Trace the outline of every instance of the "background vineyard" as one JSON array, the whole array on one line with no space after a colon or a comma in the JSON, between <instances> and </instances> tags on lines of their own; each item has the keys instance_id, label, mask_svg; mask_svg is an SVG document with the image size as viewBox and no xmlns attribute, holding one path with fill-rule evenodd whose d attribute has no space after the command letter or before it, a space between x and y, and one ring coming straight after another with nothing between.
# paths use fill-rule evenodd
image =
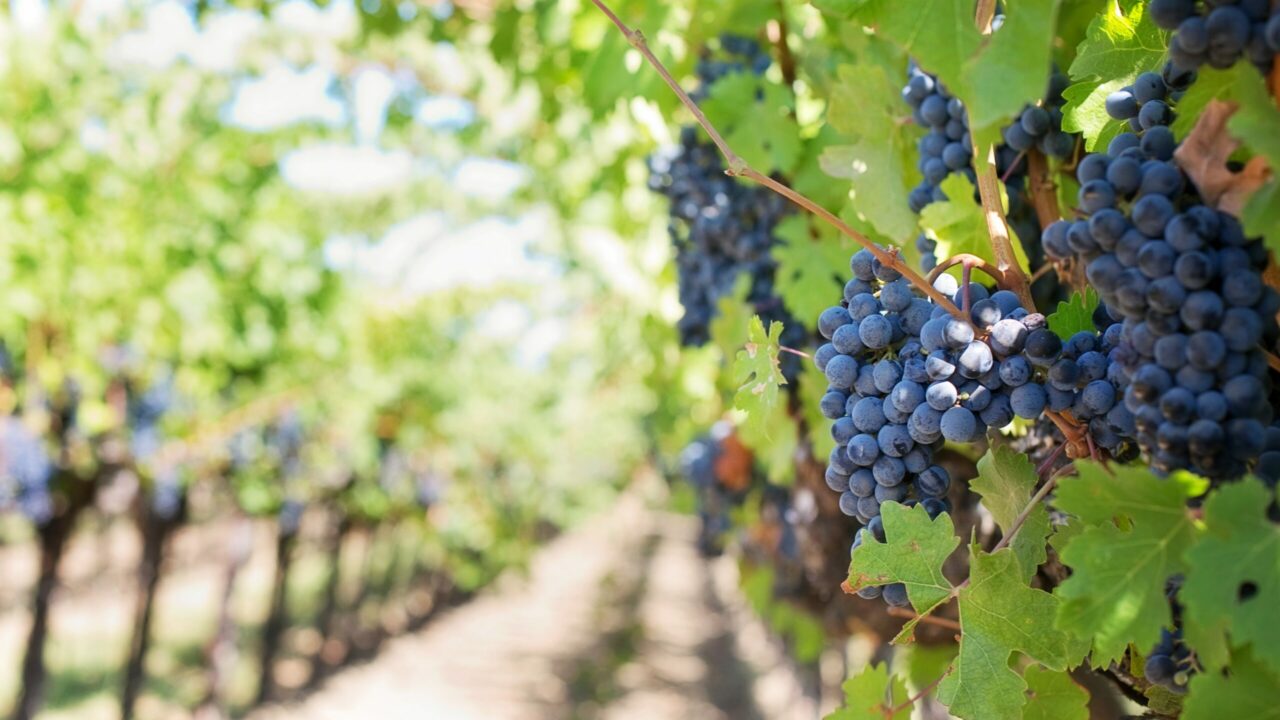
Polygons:
<instances>
[{"instance_id":1,"label":"background vineyard","mask_svg":"<svg viewBox=\"0 0 1280 720\"><path fill-rule=\"evenodd\" d=\"M1280 672L1266 611L1280 586L1275 489L1280 463L1276 417L1278 179L1280 13L1267 1L1089 0L897 3L884 0L463 0L111 1L21 0L0 11L0 712L27 718L309 717L333 704L345 678L377 678L395 638L421 637L478 600L547 602L546 583L599 582L571 608L589 615L587 652L556 680L565 704L540 716L586 718L662 712L624 702L655 646L703 669L684 689L687 712L727 717L976 718L1268 717L1280 701ZM665 613L711 634L697 653L687 649ZM545 563L589 552L562 572Z\"/></svg>"}]
</instances>

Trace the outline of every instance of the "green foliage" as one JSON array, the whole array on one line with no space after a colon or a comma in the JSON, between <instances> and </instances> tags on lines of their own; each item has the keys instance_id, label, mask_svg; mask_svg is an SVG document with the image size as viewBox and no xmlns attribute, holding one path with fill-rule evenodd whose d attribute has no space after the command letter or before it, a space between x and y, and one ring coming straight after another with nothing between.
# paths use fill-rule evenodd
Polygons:
<instances>
[{"instance_id":1,"label":"green foliage","mask_svg":"<svg viewBox=\"0 0 1280 720\"><path fill-rule=\"evenodd\" d=\"M965 720L995 720L1021 718L1026 700L1027 682L1009 667L1010 654L1019 652L1053 670L1061 671L1077 662L1083 653L1081 643L1073 640L1066 632L1049 628L1046 620L1059 611L1062 600L1041 590L1030 588L1024 582L1017 558L1009 547L988 555L975 546L971 550L970 581L959 593L961 632L960 651L951 673L940 683L937 696L952 714Z\"/></svg>"},{"instance_id":2,"label":"green foliage","mask_svg":"<svg viewBox=\"0 0 1280 720\"><path fill-rule=\"evenodd\" d=\"M1034 467L1028 457L1007 447L999 446L986 454L977 464L978 476L969 484L972 490L982 496L982 503L991 513L998 526L1007 533L1019 515L1027 506L1036 486L1038 478ZM1045 541L1050 532L1048 512L1042 504L1036 504L1010 545L1024 579L1028 583L1038 567L1046 558Z\"/></svg>"},{"instance_id":3,"label":"green foliage","mask_svg":"<svg viewBox=\"0 0 1280 720\"><path fill-rule=\"evenodd\" d=\"M1054 504L1060 510L1074 515L1084 528L1061 548L1062 561L1072 569L1072 575L1059 586L1056 594L1064 600L1057 614L1057 626L1080 638L1092 640L1092 661L1097 667L1121 659L1129 643L1148 648L1158 640L1160 628L1171 624L1170 607L1164 591L1167 578L1186 570L1185 553L1200 533L1186 509L1186 501L1203 492L1203 482L1183 475L1163 481L1142 467L1113 467L1114 473L1096 464L1077 461L1078 476L1065 478L1059 483Z\"/></svg>"},{"instance_id":4,"label":"green foliage","mask_svg":"<svg viewBox=\"0 0 1280 720\"><path fill-rule=\"evenodd\" d=\"M1083 295L1079 292L1073 292L1067 302L1059 302L1056 311L1046 317L1048 328L1065 341L1077 332L1086 331L1094 331L1093 314L1099 304L1099 299L1095 290L1090 287L1086 289Z\"/></svg>"},{"instance_id":5,"label":"green foliage","mask_svg":"<svg viewBox=\"0 0 1280 720\"><path fill-rule=\"evenodd\" d=\"M788 217L775 228L775 235L784 242L773 247L772 254L778 265L775 277L775 288L790 313L805 322L811 323L842 293L843 283L839 276L839 269L846 267L850 250L840 234L828 225L819 225L813 218L798 214Z\"/></svg>"},{"instance_id":6,"label":"green foliage","mask_svg":"<svg viewBox=\"0 0 1280 720\"><path fill-rule=\"evenodd\" d=\"M826 716L826 720L910 720L912 707L908 705L903 707L907 698L906 686L902 679L890 675L887 665L869 665L860 673L848 679L843 686L845 697L844 707Z\"/></svg>"},{"instance_id":7,"label":"green foliage","mask_svg":"<svg viewBox=\"0 0 1280 720\"><path fill-rule=\"evenodd\" d=\"M1210 495L1204 506L1205 535L1186 554L1187 565L1186 580L1178 596L1185 609L1185 634L1202 664L1213 670L1228 664L1230 645L1251 645L1253 657L1280 675L1280 626L1275 622L1273 610L1280 601L1280 528L1267 517L1267 507L1275 498L1274 493L1257 480L1250 479L1220 488Z\"/></svg>"},{"instance_id":8,"label":"green foliage","mask_svg":"<svg viewBox=\"0 0 1280 720\"><path fill-rule=\"evenodd\" d=\"M920 213L919 226L937 241L936 255L943 258L965 253L974 255L994 265L995 257L981 206L973 201L976 188L963 175L956 173L948 176L940 186L949 199L944 202L933 202ZM1029 264L1021 243L1014 237L1012 243L1016 260L1023 271L1028 271Z\"/></svg>"},{"instance_id":9,"label":"green foliage","mask_svg":"<svg viewBox=\"0 0 1280 720\"><path fill-rule=\"evenodd\" d=\"M1023 675L1028 687L1028 701L1023 710L1023 720L1088 720L1089 716L1088 706L1089 693L1072 679L1067 673L1050 671L1039 666L1032 665L1027 667Z\"/></svg>"},{"instance_id":10,"label":"green foliage","mask_svg":"<svg viewBox=\"0 0 1280 720\"><path fill-rule=\"evenodd\" d=\"M1112 92L1130 84L1137 75L1146 71L1159 70L1166 54L1167 41L1165 35L1146 14L1144 0L1109 0L1106 8L1093 19L1069 69L1069 74L1074 83L1063 93L1067 102L1063 109L1063 130L1083 133L1088 150L1105 149L1107 143L1124 129L1123 123L1109 119L1105 110L1105 98Z\"/></svg>"},{"instance_id":11,"label":"green foliage","mask_svg":"<svg viewBox=\"0 0 1280 720\"><path fill-rule=\"evenodd\" d=\"M900 79L880 64L842 65L837 72L838 82L832 89L827 121L832 127L852 140L851 144L828 146L821 159L823 169L831 176L850 180L858 209L878 231L896 244L902 244L914 234L915 219L907 204L907 194L920 177L909 160L915 140L900 119L907 109L900 99Z\"/></svg>"},{"instance_id":12,"label":"green foliage","mask_svg":"<svg viewBox=\"0 0 1280 720\"><path fill-rule=\"evenodd\" d=\"M767 421L773 409L777 407L781 398L779 388L787 382L782 375L778 357L779 339L784 326L778 322L772 322L767 333L758 315L751 320L745 345L737 354L734 364L734 376L739 386L734 398L735 407L746 412L749 418L743 427L768 433Z\"/></svg>"},{"instance_id":13,"label":"green foliage","mask_svg":"<svg viewBox=\"0 0 1280 720\"><path fill-rule=\"evenodd\" d=\"M864 533L862 545L852 552L849 579L851 590L899 582L905 584L911 604L922 613L946 599L952 592L953 586L942 573L942 565L960 543L955 534L949 515L943 514L931 520L923 506L908 508L896 503L886 503L881 507L887 542L881 543L868 533Z\"/></svg>"},{"instance_id":14,"label":"green foliage","mask_svg":"<svg viewBox=\"0 0 1280 720\"><path fill-rule=\"evenodd\" d=\"M1233 655L1230 674L1215 672L1200 673L1191 678L1188 694L1184 704L1183 720L1217 720L1221 718L1280 718L1280 674L1262 664L1246 652Z\"/></svg>"}]
</instances>

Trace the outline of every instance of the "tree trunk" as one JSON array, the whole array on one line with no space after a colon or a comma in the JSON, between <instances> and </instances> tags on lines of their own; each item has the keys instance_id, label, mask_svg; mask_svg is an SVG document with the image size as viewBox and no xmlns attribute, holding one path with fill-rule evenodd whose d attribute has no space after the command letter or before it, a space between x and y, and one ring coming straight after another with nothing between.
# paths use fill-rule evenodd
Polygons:
<instances>
[{"instance_id":1,"label":"tree trunk","mask_svg":"<svg viewBox=\"0 0 1280 720\"><path fill-rule=\"evenodd\" d=\"M234 621L230 613L236 580L240 571L247 562L252 552L253 525L244 517L237 520L228 545L227 558L217 631L206 650L207 683L205 696L194 716L199 720L219 720L230 715L227 709L226 686L236 659L236 637Z\"/></svg>"},{"instance_id":2,"label":"tree trunk","mask_svg":"<svg viewBox=\"0 0 1280 720\"><path fill-rule=\"evenodd\" d=\"M145 658L148 649L154 602L160 578L164 547L173 524L157 516L149 507L143 510L143 554L138 573L138 592L134 615L135 621L128 660L126 665L121 697L121 720L132 720L136 701L141 689L145 673Z\"/></svg>"},{"instance_id":3,"label":"tree trunk","mask_svg":"<svg viewBox=\"0 0 1280 720\"><path fill-rule=\"evenodd\" d=\"M330 573L327 579L321 606L316 621L316 627L321 636L320 649L312 659L311 675L308 681L308 688L315 688L327 674L330 664L325 661L325 650L329 643L338 641L335 617L338 604L338 592L341 584L342 574L341 557L347 538L354 525L344 513L338 523L329 549L330 561Z\"/></svg>"},{"instance_id":4,"label":"tree trunk","mask_svg":"<svg viewBox=\"0 0 1280 720\"><path fill-rule=\"evenodd\" d=\"M270 612L264 626L261 649L260 662L261 681L255 703L260 704L272 698L275 692L274 663L279 652L281 639L287 624L287 580L295 534L280 532L277 537L276 552L276 564Z\"/></svg>"},{"instance_id":5,"label":"tree trunk","mask_svg":"<svg viewBox=\"0 0 1280 720\"><path fill-rule=\"evenodd\" d=\"M40 549L40 568L33 599L32 620L21 671L20 694L12 720L32 720L43 704L47 674L44 656L53 593L56 587L58 566L81 511L92 502L97 480L84 482L72 477L63 475L50 481L68 483L70 497L66 510L52 519L37 532Z\"/></svg>"}]
</instances>

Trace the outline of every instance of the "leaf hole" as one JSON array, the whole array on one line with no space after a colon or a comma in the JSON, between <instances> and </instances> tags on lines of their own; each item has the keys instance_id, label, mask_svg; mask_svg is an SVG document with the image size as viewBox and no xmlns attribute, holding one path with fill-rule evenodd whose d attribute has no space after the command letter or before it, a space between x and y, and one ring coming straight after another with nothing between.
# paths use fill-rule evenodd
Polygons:
<instances>
[{"instance_id":1,"label":"leaf hole","mask_svg":"<svg viewBox=\"0 0 1280 720\"><path fill-rule=\"evenodd\" d=\"M1256 583L1249 581L1245 581L1239 585L1237 593L1237 600L1241 603L1248 601L1257 595L1259 589Z\"/></svg>"}]
</instances>

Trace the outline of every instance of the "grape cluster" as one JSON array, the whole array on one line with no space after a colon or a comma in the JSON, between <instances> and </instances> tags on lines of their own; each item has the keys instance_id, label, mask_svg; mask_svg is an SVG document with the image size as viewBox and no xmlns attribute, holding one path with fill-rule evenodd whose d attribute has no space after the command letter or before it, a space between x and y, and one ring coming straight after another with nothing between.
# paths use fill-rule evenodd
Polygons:
<instances>
[{"instance_id":1,"label":"grape cluster","mask_svg":"<svg viewBox=\"0 0 1280 720\"><path fill-rule=\"evenodd\" d=\"M723 551L722 537L732 524L729 512L736 503L732 493L717 480L716 464L721 452L721 444L732 431L728 424L721 422L713 426L709 432L696 438L682 450L679 460L683 476L694 488L700 525L698 548L704 555L713 556Z\"/></svg>"},{"instance_id":2,"label":"grape cluster","mask_svg":"<svg viewBox=\"0 0 1280 720\"><path fill-rule=\"evenodd\" d=\"M1147 653L1143 668L1143 673L1147 681L1178 694L1185 694L1190 677L1195 671L1195 662L1193 650L1183 641L1182 622L1182 607L1178 600L1177 595L1183 583L1183 575L1175 575L1167 581L1165 591L1174 623L1174 629L1162 628L1160 641Z\"/></svg>"},{"instance_id":3,"label":"grape cluster","mask_svg":"<svg viewBox=\"0 0 1280 720\"><path fill-rule=\"evenodd\" d=\"M773 285L777 264L771 255L776 225L793 210L785 199L764 188L746 185L725 175L725 165L715 145L701 137L694 126L682 129L679 146L650 156L650 189L669 198L669 231L677 253L678 296L685 311L677 326L683 345L700 347L710 339L710 325L720 299L731 294L740 276L751 278L747 299L764 322L781 321L784 325L783 345L795 346L806 344L805 328L788 314ZM721 49L742 60L721 61L704 58L699 64L700 88L693 95L701 98L716 80L730 74L747 71L759 73L768 67L769 58L753 40L728 36L721 39ZM784 375L793 381L799 368L797 358L789 356L782 361Z\"/></svg>"},{"instance_id":4,"label":"grape cluster","mask_svg":"<svg viewBox=\"0 0 1280 720\"><path fill-rule=\"evenodd\" d=\"M152 382L146 389L139 392L134 391L133 383L127 383L127 400L126 421L131 431L130 446L133 457L138 460L146 460L155 454L160 448L161 440L160 421L173 405L173 379L171 375L166 374Z\"/></svg>"},{"instance_id":5,"label":"grape cluster","mask_svg":"<svg viewBox=\"0 0 1280 720\"><path fill-rule=\"evenodd\" d=\"M53 518L54 507L50 484L54 469L53 463L41 440L24 425L18 417L10 416L0 421L0 473L0 507L14 507L36 526L43 526Z\"/></svg>"},{"instance_id":6,"label":"grape cluster","mask_svg":"<svg viewBox=\"0 0 1280 720\"><path fill-rule=\"evenodd\" d=\"M1280 10L1275 9L1270 0L1215 0L1201 3L1194 0L1151 0L1149 7L1152 19L1162 29L1175 31L1170 41L1169 54L1172 62L1182 69L1195 69L1206 63L1217 69L1228 69L1244 56L1265 74L1271 70L1276 53L1280 52Z\"/></svg>"},{"instance_id":7,"label":"grape cluster","mask_svg":"<svg viewBox=\"0 0 1280 720\"><path fill-rule=\"evenodd\" d=\"M1144 675L1147 681L1178 694L1184 694L1191 675L1194 671L1192 650L1183 640L1181 627L1172 631L1162 628L1160 641L1151 651L1146 658L1143 669Z\"/></svg>"},{"instance_id":8,"label":"grape cluster","mask_svg":"<svg viewBox=\"0 0 1280 720\"><path fill-rule=\"evenodd\" d=\"M1041 240L1047 254L1057 258L1079 257L1087 262L1085 275L1115 319L1122 321L1115 358L1125 370L1123 404L1133 414L1136 438L1156 469L1166 472L1185 468L1215 480L1243 475L1264 448L1273 413L1268 403L1267 363L1258 343L1276 337L1274 315L1280 307L1280 296L1261 280L1268 255L1259 240L1246 238L1237 219L1206 206L1172 159L1177 143L1164 125L1152 125L1141 135L1122 133L1111 142L1107 152L1086 156L1078 166L1080 220L1058 222L1046 229Z\"/></svg>"},{"instance_id":9,"label":"grape cluster","mask_svg":"<svg viewBox=\"0 0 1280 720\"><path fill-rule=\"evenodd\" d=\"M883 543L882 503L922 504L932 517L948 509L949 473L933 461L933 454L946 441L971 445L983 439L989 429L1003 428L1016 418L1040 419L1047 410L1068 411L1087 424L1098 445L1119 450L1132 432L1133 418L1119 399L1113 361L1121 326L1107 327L1105 333L1080 332L1063 344L1041 314L1027 312L1015 294L1004 289L993 293L975 282L962 289L951 275L940 275L934 287L968 310L968 322L957 319L944 308L921 296L907 280L864 248L850 259L854 277L845 287L843 302L822 312L817 329L829 342L818 348L813 359L830 384L820 404L836 445L829 457L825 482L840 495L840 509L864 524L852 546L858 548L867 532ZM890 604L905 603L905 589L893 585L859 591L864 598L883 594Z\"/></svg>"},{"instance_id":10,"label":"grape cluster","mask_svg":"<svg viewBox=\"0 0 1280 720\"><path fill-rule=\"evenodd\" d=\"M1105 109L1109 116L1117 120L1127 121L1131 131L1137 133L1159 126L1169 126L1174 118L1173 106L1196 78L1194 71L1180 73L1172 63L1166 63L1162 73L1146 72L1139 74L1133 83L1110 94L1105 100Z\"/></svg>"},{"instance_id":11,"label":"grape cluster","mask_svg":"<svg viewBox=\"0 0 1280 720\"><path fill-rule=\"evenodd\" d=\"M965 106L961 100L950 95L938 79L911 63L902 96L912 109L914 123L928 131L916 144L919 154L918 167L923 176L922 182L910 192L908 203L911 210L918 213L931 203L947 200L939 185L952 173L963 173L971 182L977 183L971 159L973 150ZM1004 180L1009 203L1009 221L1021 237L1036 237L1040 232L1033 209L1027 198L1025 153L1035 148L1047 156L1062 158L1069 156L1075 147L1075 137L1061 129L1063 100L1062 91L1068 86L1068 77L1054 71L1043 104L1027 106L1002 133L1005 142L996 148L997 172ZM915 240L924 268L928 270L936 265L935 241L923 232Z\"/></svg>"}]
</instances>

